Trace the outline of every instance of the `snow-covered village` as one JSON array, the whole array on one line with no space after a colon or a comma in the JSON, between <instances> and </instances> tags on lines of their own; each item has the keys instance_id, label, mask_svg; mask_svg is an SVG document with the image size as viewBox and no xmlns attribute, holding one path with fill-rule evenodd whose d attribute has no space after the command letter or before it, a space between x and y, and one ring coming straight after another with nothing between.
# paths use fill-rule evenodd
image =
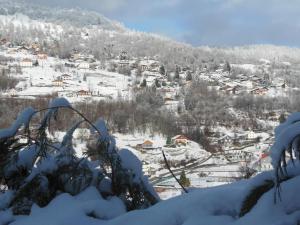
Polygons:
<instances>
[{"instance_id":1,"label":"snow-covered village","mask_svg":"<svg viewBox=\"0 0 300 225\"><path fill-rule=\"evenodd\" d=\"M0 0L0 225L135 225L213 225L226 224L300 225L300 199L296 196L299 180L300 62L299 32L294 34L296 28L284 24L300 18L294 13L300 6L296 1L290 9L287 4L271 0L273 8L263 7L267 3L229 0L205 1L144 1L96 0L84 1ZM279 11L283 20L276 21Z\"/></svg>"}]
</instances>

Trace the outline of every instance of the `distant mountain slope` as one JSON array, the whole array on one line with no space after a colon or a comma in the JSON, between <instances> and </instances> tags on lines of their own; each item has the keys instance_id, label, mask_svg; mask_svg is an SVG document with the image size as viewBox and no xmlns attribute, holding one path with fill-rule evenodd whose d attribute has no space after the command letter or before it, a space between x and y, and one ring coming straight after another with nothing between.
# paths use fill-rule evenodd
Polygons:
<instances>
[{"instance_id":1,"label":"distant mountain slope","mask_svg":"<svg viewBox=\"0 0 300 225\"><path fill-rule=\"evenodd\" d=\"M24 0L0 0L0 15L13 15L17 13L27 15L30 19L37 20L42 20L46 22L57 23L62 24L60 23L68 24L79 27L82 26L97 26L103 29L107 30L124 31L125 27L118 22L110 20L98 13L89 11L85 11L81 9L66 9L52 8L30 3Z\"/></svg>"},{"instance_id":2,"label":"distant mountain slope","mask_svg":"<svg viewBox=\"0 0 300 225\"><path fill-rule=\"evenodd\" d=\"M73 49L81 50L94 55L99 59L104 57L104 51L110 51L114 57L122 51L127 51L130 57L145 57L156 58L170 70L174 70L175 65L188 66L195 70L202 64L207 62L216 63L227 61L231 63L258 63L261 58L276 62L288 61L294 63L300 63L300 49L282 46L264 45L255 45L235 47L222 48L206 46L196 47L154 34L130 30L118 22L109 19L99 13L80 9L71 9L53 8L30 3L25 0L0 0L0 37L12 39L18 43L23 42L37 41L41 43L47 42L47 46L53 46L53 42L60 40L59 46L63 46L67 52ZM57 51L52 55L67 55ZM12 30L7 23L11 23L16 27ZM27 30L23 30L22 23L27 25ZM28 28L28 24L35 25ZM82 34L89 34L88 38Z\"/></svg>"},{"instance_id":3,"label":"distant mountain slope","mask_svg":"<svg viewBox=\"0 0 300 225\"><path fill-rule=\"evenodd\" d=\"M43 46L43 50L54 56L58 56L62 58L67 57L72 50L84 51L85 53L92 54L98 59L102 61L107 59L108 55L115 57L119 55L121 51L127 51L130 57L140 57L155 58L161 61L164 65L170 64L169 68L175 68L175 64L182 65L191 62L196 62L200 59L192 59L194 55L199 56L199 51L191 46L159 35L130 30L126 28L119 23L111 20L95 12L86 11L79 9L60 9L41 6L33 4L28 4L23 1L15 0L11 1L5 0L0 0L0 38L5 38L17 45L24 43L30 44L34 41ZM194 54L194 51L198 52Z\"/></svg>"},{"instance_id":4,"label":"distant mountain slope","mask_svg":"<svg viewBox=\"0 0 300 225\"><path fill-rule=\"evenodd\" d=\"M212 48L211 51L218 53L225 56L233 61L239 61L241 62L250 60L255 61L259 60L263 58L269 60L273 62L288 61L295 63L300 63L300 48L283 46L268 45L256 45L242 46L223 48Z\"/></svg>"}]
</instances>

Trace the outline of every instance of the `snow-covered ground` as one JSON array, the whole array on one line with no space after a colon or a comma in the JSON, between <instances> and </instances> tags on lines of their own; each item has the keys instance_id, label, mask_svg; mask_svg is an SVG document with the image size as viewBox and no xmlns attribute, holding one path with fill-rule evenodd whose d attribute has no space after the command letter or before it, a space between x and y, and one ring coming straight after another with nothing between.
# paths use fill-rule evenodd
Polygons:
<instances>
[{"instance_id":1,"label":"snow-covered ground","mask_svg":"<svg viewBox=\"0 0 300 225\"><path fill-rule=\"evenodd\" d=\"M272 177L272 172L262 174L253 180L237 182L233 184L210 188L190 190L190 193L179 196L159 203L145 210L138 210L126 213L124 206L118 198L112 198L105 201L93 187L87 189L82 193L77 196L71 196L68 194L62 194L55 198L47 207L41 208L34 206L30 216L13 216L10 211L0 212L0 224L5 224L12 221L11 225L60 225L64 224L83 225L136 225L179 225L215 225L219 224L226 225L247 225L260 224L264 225L287 224L296 224L300 219L300 196L295 194L300 182L300 176L296 177L282 184L282 200L274 204L274 189L270 190L259 199L255 207L243 217L238 217L243 201L251 189L263 181L264 179ZM1 199L5 200L5 196L0 195Z\"/></svg>"}]
</instances>

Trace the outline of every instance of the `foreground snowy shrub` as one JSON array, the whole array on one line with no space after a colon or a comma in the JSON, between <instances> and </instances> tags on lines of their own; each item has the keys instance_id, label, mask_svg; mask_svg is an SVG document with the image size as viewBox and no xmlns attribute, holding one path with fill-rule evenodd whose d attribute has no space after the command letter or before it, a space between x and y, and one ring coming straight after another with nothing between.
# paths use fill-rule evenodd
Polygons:
<instances>
[{"instance_id":1,"label":"foreground snowy shrub","mask_svg":"<svg viewBox=\"0 0 300 225\"><path fill-rule=\"evenodd\" d=\"M98 194L98 190L92 187L88 188L77 196L72 196L68 194L62 194L53 199L48 206L41 208L34 205L30 216L14 216L8 211L4 212L0 218L7 221L14 221L9 225L63 225L67 224L78 225L183 225L290 225L296 225L300 220L300 195L296 195L300 181L300 177L293 173L296 176L288 181L282 182L281 187L285 192L282 196L282 200L274 205L273 196L274 192L273 189L269 190L259 199L254 207L246 214L242 217L239 217L239 212L245 196L250 193L252 189L261 183L265 180L272 179L273 175L271 171L266 173L259 175L253 179L240 181L235 183L218 187L194 190L188 193L169 200L159 202L153 206L143 210L136 210L125 213L125 207L120 204L120 200L115 197L104 199ZM296 167L298 175L300 171L299 165ZM291 168L291 172L296 170Z\"/></svg>"},{"instance_id":2,"label":"foreground snowy shrub","mask_svg":"<svg viewBox=\"0 0 300 225\"><path fill-rule=\"evenodd\" d=\"M14 215L22 215L35 214L39 207L46 207L54 198L55 201L77 195L93 187L93 191L97 190L99 194L98 198L108 202L98 206L91 202L93 207L86 206L86 215L97 218L109 219L127 210L146 208L158 202L159 198L143 174L140 161L128 150L118 150L114 139L109 133L103 120L98 120L94 125L71 106L64 98L53 100L47 109L38 111L32 108L25 109L10 128L0 130L0 179L4 194L0 195L0 211L9 208ZM56 119L60 108L70 109L79 115L80 121L75 123L66 133L61 143L53 143L49 137L49 127ZM90 161L88 157L80 158L76 157L72 142L73 133L84 122L90 126L93 138L86 154L98 161ZM34 116L45 111L45 115L37 125L33 126ZM110 204L117 205L113 209L120 208L117 212L108 213ZM0 214L0 217L9 218L9 214Z\"/></svg>"},{"instance_id":3,"label":"foreground snowy shrub","mask_svg":"<svg viewBox=\"0 0 300 225\"><path fill-rule=\"evenodd\" d=\"M279 187L281 182L285 180L290 178L291 174L287 172L288 163L288 159L294 166L294 158L297 158L298 162L300 159L300 113L298 112L290 115L285 122L279 125L275 130L275 142L272 147L271 150L272 164L274 168L276 181L276 187L280 198L280 191Z\"/></svg>"}]
</instances>

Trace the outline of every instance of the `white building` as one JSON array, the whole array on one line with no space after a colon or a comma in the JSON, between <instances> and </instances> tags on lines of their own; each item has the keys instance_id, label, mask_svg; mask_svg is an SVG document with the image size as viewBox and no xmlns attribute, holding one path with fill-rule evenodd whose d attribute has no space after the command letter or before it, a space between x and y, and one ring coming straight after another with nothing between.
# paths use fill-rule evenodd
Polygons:
<instances>
[{"instance_id":1,"label":"white building","mask_svg":"<svg viewBox=\"0 0 300 225\"><path fill-rule=\"evenodd\" d=\"M250 152L245 151L241 150L232 150L228 151L224 151L227 153L225 154L227 159L233 162L247 162L252 160L253 156L254 155Z\"/></svg>"},{"instance_id":2,"label":"white building","mask_svg":"<svg viewBox=\"0 0 300 225\"><path fill-rule=\"evenodd\" d=\"M57 79L52 81L52 85L56 87L62 87L64 83L63 82L61 79Z\"/></svg>"},{"instance_id":3,"label":"white building","mask_svg":"<svg viewBox=\"0 0 300 225\"><path fill-rule=\"evenodd\" d=\"M250 139L254 139L258 137L257 136L255 132L251 131L250 131L247 136L249 140Z\"/></svg>"},{"instance_id":4,"label":"white building","mask_svg":"<svg viewBox=\"0 0 300 225\"><path fill-rule=\"evenodd\" d=\"M11 91L10 89L8 93L9 95L9 96L13 97L18 95L17 91L15 89L11 89Z\"/></svg>"},{"instance_id":5,"label":"white building","mask_svg":"<svg viewBox=\"0 0 300 225\"><path fill-rule=\"evenodd\" d=\"M89 69L90 68L90 64L86 62L81 62L80 64L79 62L78 69Z\"/></svg>"},{"instance_id":6,"label":"white building","mask_svg":"<svg viewBox=\"0 0 300 225\"><path fill-rule=\"evenodd\" d=\"M63 74L62 76L61 74L61 79L64 80L71 80L72 78L72 76L68 74Z\"/></svg>"},{"instance_id":7,"label":"white building","mask_svg":"<svg viewBox=\"0 0 300 225\"><path fill-rule=\"evenodd\" d=\"M30 59L24 59L20 61L20 66L23 67L32 67L33 65L33 61Z\"/></svg>"}]
</instances>

